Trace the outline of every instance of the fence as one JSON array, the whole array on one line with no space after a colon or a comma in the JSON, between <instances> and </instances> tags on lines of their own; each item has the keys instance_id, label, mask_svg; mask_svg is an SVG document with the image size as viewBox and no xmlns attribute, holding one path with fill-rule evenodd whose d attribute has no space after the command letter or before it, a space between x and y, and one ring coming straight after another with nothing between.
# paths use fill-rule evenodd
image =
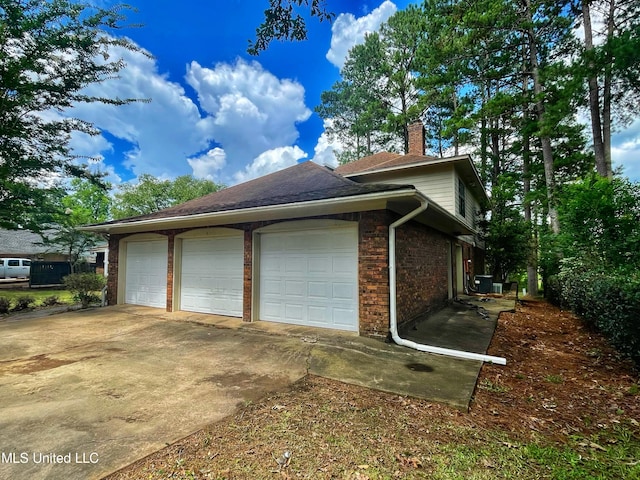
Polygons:
<instances>
[{"instance_id":1,"label":"fence","mask_svg":"<svg viewBox=\"0 0 640 480\"><path fill-rule=\"evenodd\" d=\"M71 265L67 262L39 262L35 261L31 263L29 286L33 287L53 285L61 285L63 282L63 278L71 273ZM78 264L75 269L76 273L95 273L97 267L93 264Z\"/></svg>"}]
</instances>

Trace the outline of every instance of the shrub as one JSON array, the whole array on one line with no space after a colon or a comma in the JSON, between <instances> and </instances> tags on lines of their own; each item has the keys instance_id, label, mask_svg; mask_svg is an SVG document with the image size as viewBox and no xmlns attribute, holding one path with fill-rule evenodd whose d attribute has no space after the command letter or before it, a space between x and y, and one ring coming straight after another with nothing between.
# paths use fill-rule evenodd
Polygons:
<instances>
[{"instance_id":1,"label":"shrub","mask_svg":"<svg viewBox=\"0 0 640 480\"><path fill-rule=\"evenodd\" d=\"M569 309L581 317L584 321L600 330L619 351L627 355L640 365L640 307L640 274L630 274L623 270L615 270L605 271L587 268L575 259L563 260L560 274L549 283L551 297L558 300L561 307Z\"/></svg>"},{"instance_id":2,"label":"shrub","mask_svg":"<svg viewBox=\"0 0 640 480\"><path fill-rule=\"evenodd\" d=\"M20 311L25 310L31 307L35 302L35 298L31 296L27 295L23 295L25 296L21 296L16 299L16 304L13 308L12 311Z\"/></svg>"},{"instance_id":3,"label":"shrub","mask_svg":"<svg viewBox=\"0 0 640 480\"><path fill-rule=\"evenodd\" d=\"M9 299L5 297L0 297L0 314L5 314L9 312L11 303Z\"/></svg>"},{"instance_id":4,"label":"shrub","mask_svg":"<svg viewBox=\"0 0 640 480\"><path fill-rule=\"evenodd\" d=\"M41 302L43 306L52 306L59 305L60 303L58 296L55 295L51 295L43 299Z\"/></svg>"},{"instance_id":5,"label":"shrub","mask_svg":"<svg viewBox=\"0 0 640 480\"><path fill-rule=\"evenodd\" d=\"M66 289L74 293L74 298L82 304L82 308L87 308L89 304L96 301L100 298L97 294L105 285L105 280L103 276L93 273L78 273L69 275L63 278L63 281Z\"/></svg>"}]
</instances>

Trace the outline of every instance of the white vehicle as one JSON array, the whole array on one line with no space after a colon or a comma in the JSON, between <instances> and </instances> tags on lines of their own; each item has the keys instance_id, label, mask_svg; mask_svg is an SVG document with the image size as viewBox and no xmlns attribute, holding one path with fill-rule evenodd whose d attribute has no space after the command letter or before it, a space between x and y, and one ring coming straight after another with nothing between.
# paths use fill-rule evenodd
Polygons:
<instances>
[{"instance_id":1,"label":"white vehicle","mask_svg":"<svg viewBox=\"0 0 640 480\"><path fill-rule=\"evenodd\" d=\"M31 260L23 258L0 258L0 278L28 278L30 275L30 270Z\"/></svg>"}]
</instances>

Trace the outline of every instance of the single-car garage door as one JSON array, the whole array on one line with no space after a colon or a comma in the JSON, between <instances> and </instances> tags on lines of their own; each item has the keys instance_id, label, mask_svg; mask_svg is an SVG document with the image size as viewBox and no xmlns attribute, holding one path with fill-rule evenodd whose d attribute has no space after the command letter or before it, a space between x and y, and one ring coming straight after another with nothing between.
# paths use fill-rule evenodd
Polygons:
<instances>
[{"instance_id":1,"label":"single-car garage door","mask_svg":"<svg viewBox=\"0 0 640 480\"><path fill-rule=\"evenodd\" d=\"M244 252L242 231L235 234L200 238L186 238L182 240L180 309L188 311L242 317L243 301L243 259Z\"/></svg>"},{"instance_id":2,"label":"single-car garage door","mask_svg":"<svg viewBox=\"0 0 640 480\"><path fill-rule=\"evenodd\" d=\"M260 264L259 319L264 320L353 331L358 331L357 244L357 224L348 224L344 226L333 226L325 228L264 233L260 234Z\"/></svg>"},{"instance_id":3,"label":"single-car garage door","mask_svg":"<svg viewBox=\"0 0 640 480\"><path fill-rule=\"evenodd\" d=\"M167 301L167 293L166 289L167 281L167 239L144 241L127 241L126 253L125 303L165 308Z\"/></svg>"}]
</instances>

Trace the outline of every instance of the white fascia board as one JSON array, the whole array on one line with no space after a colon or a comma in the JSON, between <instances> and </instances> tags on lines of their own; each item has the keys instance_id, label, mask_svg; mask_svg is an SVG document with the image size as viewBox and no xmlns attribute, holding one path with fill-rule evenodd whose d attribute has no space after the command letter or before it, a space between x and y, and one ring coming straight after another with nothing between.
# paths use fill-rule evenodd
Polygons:
<instances>
[{"instance_id":1,"label":"white fascia board","mask_svg":"<svg viewBox=\"0 0 640 480\"><path fill-rule=\"evenodd\" d=\"M391 191L352 196L276 205L272 205L225 211L151 219L138 221L115 223L103 225L91 225L80 227L77 230L113 234L168 229L197 227L283 219L381 209L386 208L387 201L392 200L409 199L416 196L418 192L414 189L404 189Z\"/></svg>"}]
</instances>

